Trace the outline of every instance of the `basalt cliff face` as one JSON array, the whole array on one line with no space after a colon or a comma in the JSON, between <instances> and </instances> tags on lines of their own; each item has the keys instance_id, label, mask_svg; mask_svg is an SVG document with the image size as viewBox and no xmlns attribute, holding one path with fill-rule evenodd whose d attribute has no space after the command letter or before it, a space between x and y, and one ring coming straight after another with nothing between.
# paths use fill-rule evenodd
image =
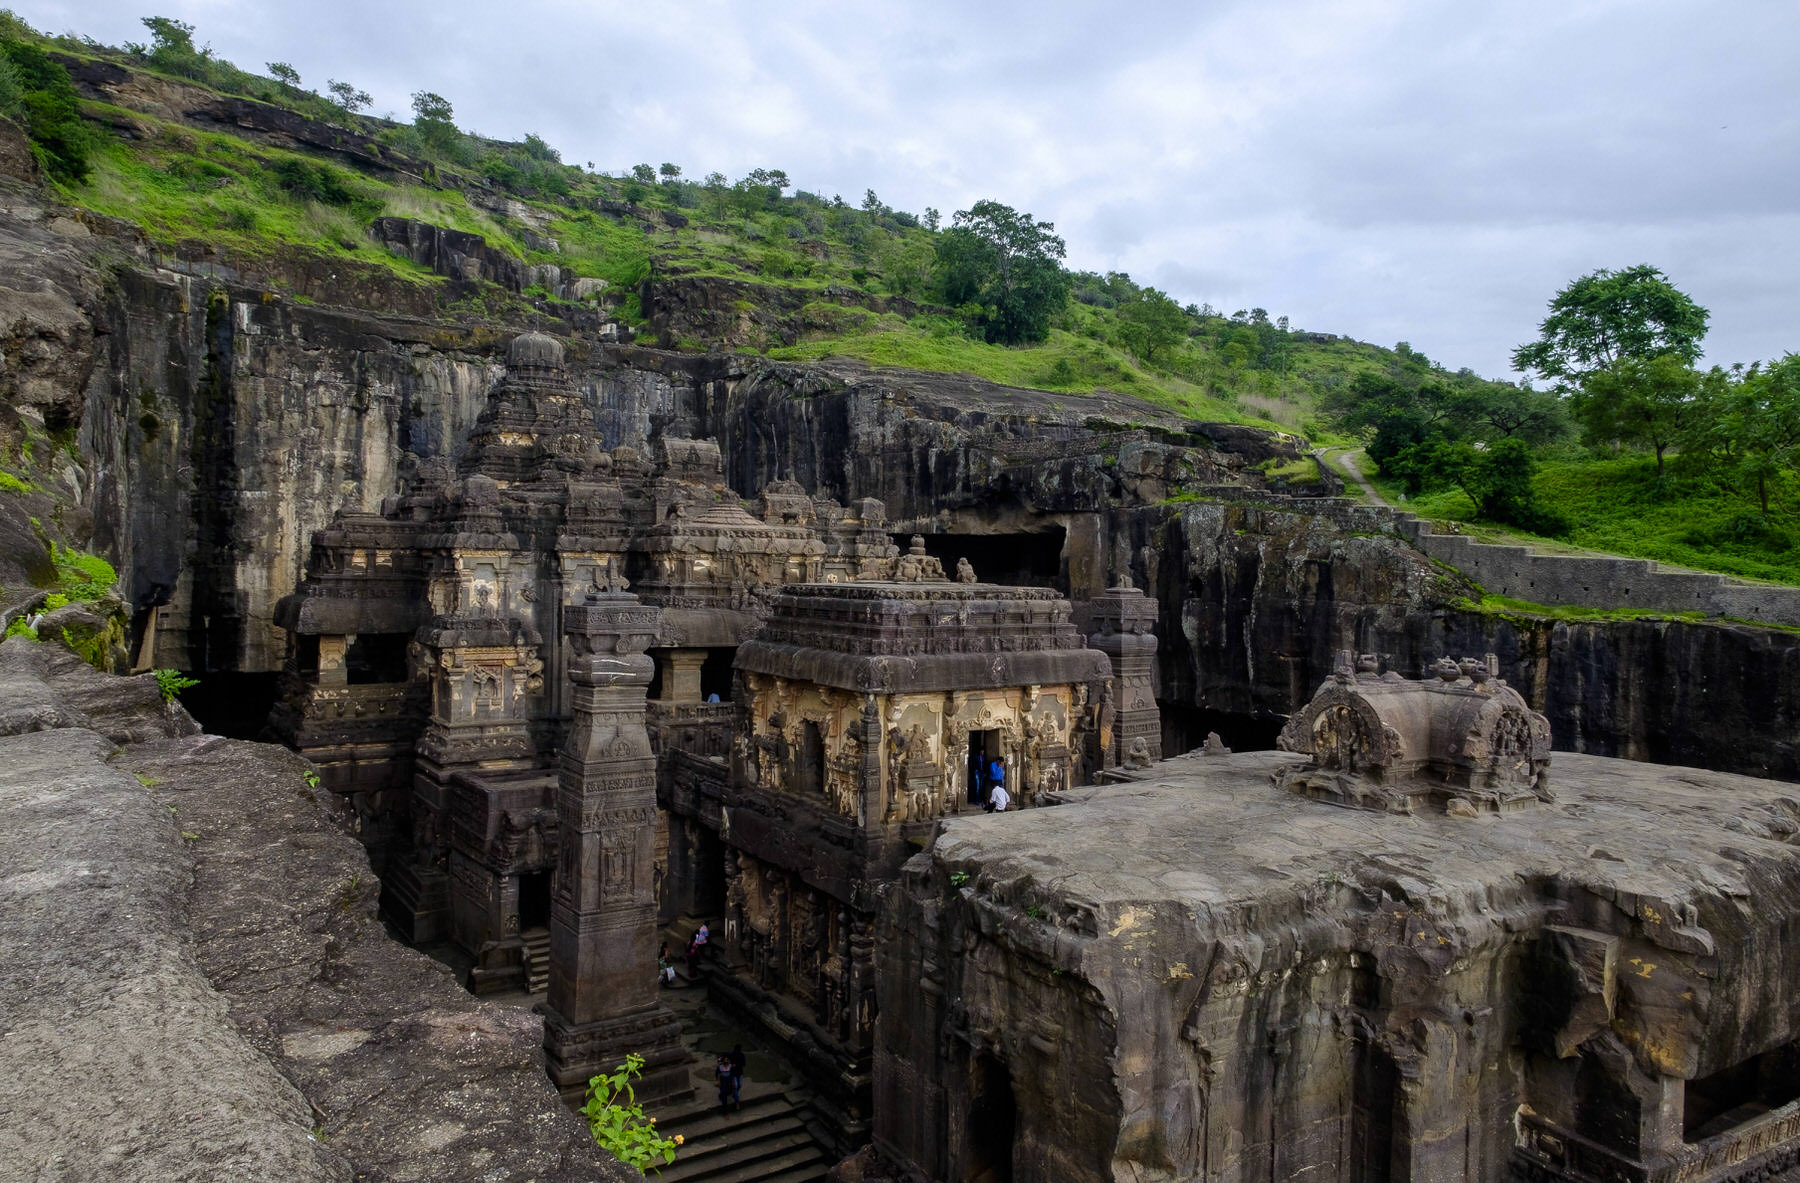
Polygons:
<instances>
[{"instance_id":1,"label":"basalt cliff face","mask_svg":"<svg viewBox=\"0 0 1800 1183\"><path fill-rule=\"evenodd\" d=\"M1263 739L1326 678L1337 649L1372 652L1410 673L1443 653L1496 652L1513 684L1550 716L1558 747L1799 778L1800 635L1750 627L1643 620L1571 623L1468 609L1472 585L1405 543L1382 511L1270 493L1256 468L1263 459L1299 457L1298 440L1254 428L1185 421L1126 397L1055 395L957 377L831 362L800 366L724 351L685 354L618 342L596 321L578 316L542 326L567 340L573 380L590 402L604 444L642 446L660 434L718 438L730 487L745 496L790 475L820 496L883 499L897 531L924 533L946 556L971 555L983 578L1053 584L1082 598L1129 574L1160 601L1158 694L1173 728L1170 752L1192 745L1223 717ZM0 193L0 387L10 436L46 431L70 445L39 461L41 489L0 503L0 586L26 589L56 539L102 554L118 567L138 663L197 672L275 672L285 656L273 606L297 585L313 534L342 509L373 510L403 487L419 460L456 455L496 376L505 342L524 326L302 258L216 259L197 243L175 252L153 250L131 227L59 208L26 176ZM687 281L660 306L666 335L700 331L723 306Z\"/></svg>"}]
</instances>

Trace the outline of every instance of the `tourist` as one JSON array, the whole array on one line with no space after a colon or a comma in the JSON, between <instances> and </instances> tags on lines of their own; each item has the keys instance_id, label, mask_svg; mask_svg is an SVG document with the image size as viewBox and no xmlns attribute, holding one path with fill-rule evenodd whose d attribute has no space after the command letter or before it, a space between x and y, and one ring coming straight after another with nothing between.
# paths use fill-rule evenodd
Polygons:
<instances>
[{"instance_id":1,"label":"tourist","mask_svg":"<svg viewBox=\"0 0 1800 1183\"><path fill-rule=\"evenodd\" d=\"M666 986L673 985L676 976L669 950L668 943L665 939L660 945L657 956L659 986Z\"/></svg>"},{"instance_id":2,"label":"tourist","mask_svg":"<svg viewBox=\"0 0 1800 1183\"><path fill-rule=\"evenodd\" d=\"M733 1048L727 1057L732 1067L733 1084L732 1097L737 1108L741 1110L741 1092L743 1079L747 1065L747 1058L740 1044L734 1044Z\"/></svg>"},{"instance_id":3,"label":"tourist","mask_svg":"<svg viewBox=\"0 0 1800 1183\"><path fill-rule=\"evenodd\" d=\"M988 813L1006 811L1010 803L1010 795L1007 791L1002 777L997 777L992 786L985 809Z\"/></svg>"},{"instance_id":4,"label":"tourist","mask_svg":"<svg viewBox=\"0 0 1800 1183\"><path fill-rule=\"evenodd\" d=\"M693 936L687 949L685 957L688 974L691 978L696 975L698 962L709 939L710 934L708 924L702 923Z\"/></svg>"},{"instance_id":5,"label":"tourist","mask_svg":"<svg viewBox=\"0 0 1800 1183\"><path fill-rule=\"evenodd\" d=\"M715 1066L715 1077L718 1089L719 1106L722 1112L729 1111L730 1106L737 1101L737 1078L734 1067L729 1056L721 1053Z\"/></svg>"}]
</instances>

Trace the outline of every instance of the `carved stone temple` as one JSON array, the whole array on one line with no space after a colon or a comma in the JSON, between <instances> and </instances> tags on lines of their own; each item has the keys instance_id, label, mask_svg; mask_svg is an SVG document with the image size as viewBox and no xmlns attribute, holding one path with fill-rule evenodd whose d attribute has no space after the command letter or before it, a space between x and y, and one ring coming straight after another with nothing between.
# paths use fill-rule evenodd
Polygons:
<instances>
[{"instance_id":1,"label":"carved stone temple","mask_svg":"<svg viewBox=\"0 0 1800 1183\"><path fill-rule=\"evenodd\" d=\"M1544 724L1479 659L1439 663L1424 682L1349 666L1348 658L1289 727L1290 752L1194 753L1130 774L1130 784L1076 789L1030 819L955 818L906 867L879 926L874 1140L885 1156L924 1179L1253 1179L1710 1181L1790 1178L1800 1163L1800 846L1800 803L1791 784L1563 753L1550 773Z\"/></svg>"},{"instance_id":2,"label":"carved stone temple","mask_svg":"<svg viewBox=\"0 0 1800 1183\"><path fill-rule=\"evenodd\" d=\"M708 1003L780 1047L810 1095L808 1122L845 1152L870 1141L892 1177L911 1180L1549 1180L1701 1183L1794 1177L1800 1155L1800 797L1780 782L1559 752L1544 719L1486 656L1401 668L1334 635L1336 670L1282 729L1279 751L1164 750L1158 648L1192 643L1191 624L1134 587L1123 569L1090 571L1085 594L980 583L981 550L941 559L871 499L842 504L781 479L746 497L730 489L716 443L664 435L604 452L555 339L523 335L456 461L413 461L403 493L315 534L305 580L278 608L289 646L272 730L312 760L347 803L381 876L384 913L410 939L462 965L471 990L543 992L547 1070L568 1093L633 1051L648 1057L643 1096L680 1095L690 1078L654 976L656 944L713 926L700 976ZM986 814L982 769L1001 763L1014 808Z\"/></svg>"}]
</instances>

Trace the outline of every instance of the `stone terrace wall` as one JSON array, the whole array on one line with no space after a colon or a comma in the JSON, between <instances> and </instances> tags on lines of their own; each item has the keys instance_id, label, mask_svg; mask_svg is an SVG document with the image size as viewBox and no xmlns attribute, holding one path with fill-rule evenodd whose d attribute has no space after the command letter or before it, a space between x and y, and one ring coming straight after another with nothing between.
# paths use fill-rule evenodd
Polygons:
<instances>
[{"instance_id":1,"label":"stone terrace wall","mask_svg":"<svg viewBox=\"0 0 1800 1183\"><path fill-rule=\"evenodd\" d=\"M1202 498L1262 504L1318 515L1349 533L1395 533L1432 558L1456 568L1491 594L1537 604L1577 606L1599 609L1692 612L1800 627L1800 587L1754 584L1715 574L1664 569L1656 561L1617 557L1538 554L1526 546L1485 543L1462 535L1437 533L1430 522L1406 512L1340 498L1296 498L1238 486L1211 486L1194 489Z\"/></svg>"},{"instance_id":2,"label":"stone terrace wall","mask_svg":"<svg viewBox=\"0 0 1800 1183\"><path fill-rule=\"evenodd\" d=\"M1534 554L1528 547L1483 543L1463 536L1437 534L1430 523L1403 513L1394 515L1394 527L1428 555L1460 569L1491 594L1547 605L1577 605L1596 608L1690 611L1800 627L1800 588L1752 584L1713 574L1664 570L1654 561L1624 558Z\"/></svg>"}]
</instances>

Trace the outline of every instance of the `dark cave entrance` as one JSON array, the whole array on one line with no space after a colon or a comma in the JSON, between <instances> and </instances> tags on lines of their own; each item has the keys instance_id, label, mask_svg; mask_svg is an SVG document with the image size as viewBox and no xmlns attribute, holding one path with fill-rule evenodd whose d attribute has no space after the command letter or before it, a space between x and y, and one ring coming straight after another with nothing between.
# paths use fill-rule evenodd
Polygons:
<instances>
[{"instance_id":1,"label":"dark cave entrance","mask_svg":"<svg viewBox=\"0 0 1800 1183\"><path fill-rule=\"evenodd\" d=\"M551 875L548 870L521 874L519 880L519 925L521 931L548 928L551 909Z\"/></svg>"},{"instance_id":2,"label":"dark cave entrance","mask_svg":"<svg viewBox=\"0 0 1800 1183\"><path fill-rule=\"evenodd\" d=\"M1003 534L922 534L927 553L941 561L948 576L954 579L958 559L968 558L980 582L1003 585L1063 588L1062 559L1066 530L1059 525L1040 532ZM912 533L897 533L892 536L904 554L910 544Z\"/></svg>"},{"instance_id":3,"label":"dark cave entrance","mask_svg":"<svg viewBox=\"0 0 1800 1183\"><path fill-rule=\"evenodd\" d=\"M1706 1077L1687 1081L1684 1087L1683 1141L1692 1143L1722 1134L1800 1098L1800 1050L1792 1043L1754 1057Z\"/></svg>"},{"instance_id":4,"label":"dark cave entrance","mask_svg":"<svg viewBox=\"0 0 1800 1183\"><path fill-rule=\"evenodd\" d=\"M357 634L350 640L345 653L346 680L351 685L406 682L409 677L408 649L412 638L411 633Z\"/></svg>"},{"instance_id":5,"label":"dark cave entrance","mask_svg":"<svg viewBox=\"0 0 1800 1183\"><path fill-rule=\"evenodd\" d=\"M199 684L180 693L180 702L201 725L206 732L235 739L259 740L266 726L277 694L278 673L209 672L197 676Z\"/></svg>"},{"instance_id":6,"label":"dark cave entrance","mask_svg":"<svg viewBox=\"0 0 1800 1183\"><path fill-rule=\"evenodd\" d=\"M1171 758L1194 750L1203 745L1209 732L1217 732L1222 742L1234 752L1274 750L1285 719L1213 710L1164 701L1158 701L1161 718L1164 758Z\"/></svg>"},{"instance_id":7,"label":"dark cave entrance","mask_svg":"<svg viewBox=\"0 0 1800 1183\"><path fill-rule=\"evenodd\" d=\"M1013 1151L1017 1121L1017 1107L1008 1069L1003 1061L983 1052L974 1061L970 1086L970 1100L965 1143L967 1154L963 1176L969 1183L1013 1183Z\"/></svg>"}]
</instances>

